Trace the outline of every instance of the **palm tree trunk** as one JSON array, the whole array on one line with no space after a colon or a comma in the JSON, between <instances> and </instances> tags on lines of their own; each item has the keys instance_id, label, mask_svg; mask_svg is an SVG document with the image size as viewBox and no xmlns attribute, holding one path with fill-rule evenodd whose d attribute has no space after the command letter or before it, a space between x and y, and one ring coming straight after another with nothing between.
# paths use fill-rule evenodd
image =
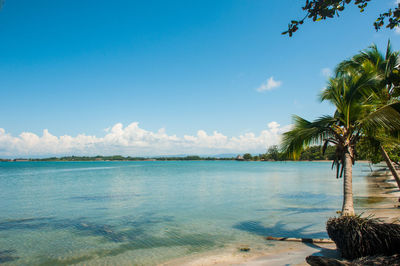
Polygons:
<instances>
[{"instance_id":1,"label":"palm tree trunk","mask_svg":"<svg viewBox=\"0 0 400 266\"><path fill-rule=\"evenodd\" d=\"M343 164L344 170L343 191L344 196L342 210L342 216L355 216L353 204L352 182L352 160L351 155L349 151L346 151L344 155L344 160Z\"/></svg>"},{"instance_id":2,"label":"palm tree trunk","mask_svg":"<svg viewBox=\"0 0 400 266\"><path fill-rule=\"evenodd\" d=\"M399 188L400 190L400 179L399 174L395 168L392 162L387 153L384 149L382 145L380 145L380 147L381 153L385 161L391 172L393 176L396 181Z\"/></svg>"}]
</instances>

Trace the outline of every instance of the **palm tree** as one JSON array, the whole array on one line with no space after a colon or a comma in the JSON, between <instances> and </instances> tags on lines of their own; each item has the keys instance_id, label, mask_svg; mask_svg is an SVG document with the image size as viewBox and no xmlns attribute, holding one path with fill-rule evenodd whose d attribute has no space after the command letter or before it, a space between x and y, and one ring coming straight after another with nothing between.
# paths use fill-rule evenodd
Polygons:
<instances>
[{"instance_id":1,"label":"palm tree","mask_svg":"<svg viewBox=\"0 0 400 266\"><path fill-rule=\"evenodd\" d=\"M381 54L376 45L372 45L369 49L362 51L348 60L346 60L339 64L336 70L337 76L343 75L349 71L356 71L362 73L375 72L381 80L374 89L370 96L370 104L374 104L376 109L392 103L399 102L400 90L400 63L399 52L393 52L391 48L390 41L388 41L387 47L385 55ZM367 136L368 140L367 141L374 150L380 150L382 156L396 181L399 188L400 188L400 175L396 170L393 163L387 153L384 147L385 140L389 140L391 142L398 141L398 138L391 136L386 132L382 131L378 134L374 134Z\"/></svg>"},{"instance_id":2,"label":"palm tree","mask_svg":"<svg viewBox=\"0 0 400 266\"><path fill-rule=\"evenodd\" d=\"M335 106L336 110L333 116L323 116L312 122L310 122L298 116L294 116L294 127L283 135L282 146L283 150L290 156L297 159L303 149L311 145L324 143L324 151L329 144L336 146L336 155L332 167L336 166L336 178L343 177L344 181L343 189L344 195L342 209L342 215L352 216L354 213L352 187L352 166L355 160L355 146L362 136L367 132L370 134L378 128L392 129L400 129L400 107L396 104L383 106L375 111L371 105L365 103L367 98L381 80L372 71L363 73L349 71L329 80L327 88L321 93L321 101L327 100Z\"/></svg>"},{"instance_id":3,"label":"palm tree","mask_svg":"<svg viewBox=\"0 0 400 266\"><path fill-rule=\"evenodd\" d=\"M368 49L362 51L348 60L345 60L338 65L335 72L337 76L345 74L349 71L357 71L362 73L374 71L380 77L381 81L375 89L375 91L380 98L380 101L384 104L394 101L399 100L400 92L400 60L398 51L392 51L390 40L388 40L385 56L380 52L375 44L371 45Z\"/></svg>"}]
</instances>

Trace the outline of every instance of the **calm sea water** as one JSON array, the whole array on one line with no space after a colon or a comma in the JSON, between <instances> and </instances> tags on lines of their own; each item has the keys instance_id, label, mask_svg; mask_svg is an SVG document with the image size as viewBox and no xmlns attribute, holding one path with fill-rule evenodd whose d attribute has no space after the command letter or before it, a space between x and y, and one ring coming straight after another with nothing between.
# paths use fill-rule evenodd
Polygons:
<instances>
[{"instance_id":1,"label":"calm sea water","mask_svg":"<svg viewBox=\"0 0 400 266\"><path fill-rule=\"evenodd\" d=\"M273 249L273 243L266 242L262 237L268 235L299 237L327 237L325 230L325 220L341 208L342 180L336 180L334 171L330 170L330 163L318 162L260 162L213 161L209 162L20 162L0 163L0 263L19 265L118 264L152 265L180 257L241 244L246 244L259 249ZM364 207L363 200L368 191L365 180L367 165L357 164L354 169L354 190L360 207Z\"/></svg>"}]
</instances>

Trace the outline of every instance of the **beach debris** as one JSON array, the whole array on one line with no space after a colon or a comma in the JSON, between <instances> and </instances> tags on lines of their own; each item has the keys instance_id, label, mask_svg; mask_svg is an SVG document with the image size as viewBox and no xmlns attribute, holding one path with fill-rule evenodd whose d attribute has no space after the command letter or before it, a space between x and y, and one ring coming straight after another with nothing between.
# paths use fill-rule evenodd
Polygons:
<instances>
[{"instance_id":1,"label":"beach debris","mask_svg":"<svg viewBox=\"0 0 400 266\"><path fill-rule=\"evenodd\" d=\"M400 254L394 254L396 255L388 256L375 256L365 257L352 261L351 265L357 266L368 265L400 265Z\"/></svg>"},{"instance_id":2,"label":"beach debris","mask_svg":"<svg viewBox=\"0 0 400 266\"><path fill-rule=\"evenodd\" d=\"M341 253L342 257L351 260L367 256L382 255L387 255L400 254L400 225L392 223L383 223L378 219L369 217L353 216L343 216L338 218L330 218L327 223L327 231L329 236L335 243Z\"/></svg>"},{"instance_id":3,"label":"beach debris","mask_svg":"<svg viewBox=\"0 0 400 266\"><path fill-rule=\"evenodd\" d=\"M340 260L332 258L316 256L307 256L306 261L309 265L316 266L351 266L374 265L400 265L400 254L396 254L391 256L375 256L363 257L350 262L345 260Z\"/></svg>"},{"instance_id":4,"label":"beach debris","mask_svg":"<svg viewBox=\"0 0 400 266\"><path fill-rule=\"evenodd\" d=\"M239 251L244 252L249 252L250 251L250 247L248 246L244 245L239 247Z\"/></svg>"},{"instance_id":5,"label":"beach debris","mask_svg":"<svg viewBox=\"0 0 400 266\"><path fill-rule=\"evenodd\" d=\"M330 239L321 239L303 238L297 238L279 237L268 236L264 238L267 240L284 241L302 242L307 243L313 243L328 244L333 243L335 242Z\"/></svg>"},{"instance_id":6,"label":"beach debris","mask_svg":"<svg viewBox=\"0 0 400 266\"><path fill-rule=\"evenodd\" d=\"M306 256L306 261L309 265L316 266L345 266L352 265L350 262L338 260L338 259L331 258L318 256L308 256L307 258Z\"/></svg>"}]
</instances>

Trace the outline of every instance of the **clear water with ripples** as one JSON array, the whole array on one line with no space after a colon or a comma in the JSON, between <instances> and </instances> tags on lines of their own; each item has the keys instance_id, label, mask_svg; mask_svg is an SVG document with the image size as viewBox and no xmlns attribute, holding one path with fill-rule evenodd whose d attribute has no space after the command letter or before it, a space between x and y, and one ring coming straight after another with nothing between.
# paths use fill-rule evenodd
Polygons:
<instances>
[{"instance_id":1,"label":"clear water with ripples","mask_svg":"<svg viewBox=\"0 0 400 266\"><path fill-rule=\"evenodd\" d=\"M249 162L224 161L173 161L169 162L5 162L0 164L0 263L15 265L115 264L152 265L181 257L243 244L260 249L273 249L275 244L266 242L262 237L267 235L301 237L326 237L325 220L341 208L342 180L337 180L328 162ZM356 196L367 196L366 175L367 165L356 164L354 171L354 188Z\"/></svg>"}]
</instances>

